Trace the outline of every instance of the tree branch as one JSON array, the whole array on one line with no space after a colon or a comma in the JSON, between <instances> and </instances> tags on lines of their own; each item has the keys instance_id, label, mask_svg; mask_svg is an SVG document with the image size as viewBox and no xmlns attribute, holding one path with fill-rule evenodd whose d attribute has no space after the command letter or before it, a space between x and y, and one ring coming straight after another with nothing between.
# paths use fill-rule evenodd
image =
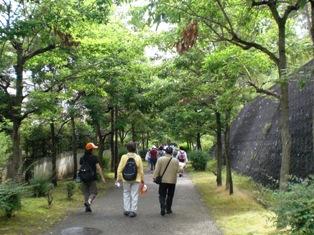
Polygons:
<instances>
[{"instance_id":1,"label":"tree branch","mask_svg":"<svg viewBox=\"0 0 314 235\"><path fill-rule=\"evenodd\" d=\"M24 60L26 61L32 58L37 55L44 53L48 51L50 51L56 48L57 47L56 44L51 44L46 47L38 49L24 56Z\"/></svg>"},{"instance_id":2,"label":"tree branch","mask_svg":"<svg viewBox=\"0 0 314 235\"><path fill-rule=\"evenodd\" d=\"M263 94L274 97L278 99L280 99L280 95L277 94L268 90L266 90L257 86L257 85L250 81L248 81L248 84L255 89L257 93Z\"/></svg>"}]
</instances>

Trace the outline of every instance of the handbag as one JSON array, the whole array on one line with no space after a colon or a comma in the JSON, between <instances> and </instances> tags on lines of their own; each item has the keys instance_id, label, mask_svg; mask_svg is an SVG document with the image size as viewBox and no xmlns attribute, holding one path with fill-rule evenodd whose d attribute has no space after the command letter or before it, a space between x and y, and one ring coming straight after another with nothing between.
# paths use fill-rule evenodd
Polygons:
<instances>
[{"instance_id":1,"label":"handbag","mask_svg":"<svg viewBox=\"0 0 314 235\"><path fill-rule=\"evenodd\" d=\"M162 182L162 178L166 171L168 167L168 166L170 163L172 159L172 158L171 156L170 160L169 160L167 165L162 175L160 176L158 176L154 179L154 183L159 184L163 183Z\"/></svg>"}]
</instances>

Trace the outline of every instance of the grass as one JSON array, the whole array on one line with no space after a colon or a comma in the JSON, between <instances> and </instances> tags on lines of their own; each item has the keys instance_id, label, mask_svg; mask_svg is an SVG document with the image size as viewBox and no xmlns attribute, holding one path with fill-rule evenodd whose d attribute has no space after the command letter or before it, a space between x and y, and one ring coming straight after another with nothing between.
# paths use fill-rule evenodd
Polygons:
<instances>
[{"instance_id":1,"label":"grass","mask_svg":"<svg viewBox=\"0 0 314 235\"><path fill-rule=\"evenodd\" d=\"M253 235L280 234L276 229L271 219L275 215L258 203L255 196L258 191L255 184L247 177L241 176L233 173L234 185L234 194L230 196L223 186L218 188L216 185L216 176L211 172L200 172L190 171L193 181L201 195L204 202L208 208L210 213L215 220L217 225L220 227L224 234L229 235Z\"/></svg>"},{"instance_id":2,"label":"grass","mask_svg":"<svg viewBox=\"0 0 314 235\"><path fill-rule=\"evenodd\" d=\"M81 207L83 203L83 196L80 190L79 184L77 184L76 191L71 200L67 200L66 181L58 181L58 186L54 189L53 196L54 199L51 208L48 207L47 198L45 197L39 198L27 197L22 199L22 209L15 213L14 217L7 219L4 215L0 213L0 235L9 235L24 234L22 235L39 234L48 230L51 226L62 220L65 216ZM106 186L101 183L98 184L99 194L98 196L103 195L106 191L107 188L111 187L112 183L113 175L111 174L106 174L107 182Z\"/></svg>"}]
</instances>

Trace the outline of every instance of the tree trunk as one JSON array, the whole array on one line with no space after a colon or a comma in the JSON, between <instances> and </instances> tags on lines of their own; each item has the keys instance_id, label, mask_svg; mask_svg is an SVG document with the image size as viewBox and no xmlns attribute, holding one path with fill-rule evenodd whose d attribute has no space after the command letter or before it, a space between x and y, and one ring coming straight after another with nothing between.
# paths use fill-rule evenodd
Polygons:
<instances>
[{"instance_id":1,"label":"tree trunk","mask_svg":"<svg viewBox=\"0 0 314 235\"><path fill-rule=\"evenodd\" d=\"M19 180L17 179L18 175L17 173L20 172L21 164L22 162L20 146L20 122L18 121L13 121L13 130L11 138L12 138L13 148L13 154L9 157L7 169L7 178L12 179Z\"/></svg>"},{"instance_id":2,"label":"tree trunk","mask_svg":"<svg viewBox=\"0 0 314 235\"><path fill-rule=\"evenodd\" d=\"M149 149L149 132L147 132L146 135L146 149Z\"/></svg>"},{"instance_id":3,"label":"tree trunk","mask_svg":"<svg viewBox=\"0 0 314 235\"><path fill-rule=\"evenodd\" d=\"M281 83L280 88L281 93L280 96L280 124L281 134L282 150L282 154L280 174L280 190L286 190L288 186L289 175L290 171L291 140L291 136L289 128L289 85L287 75L287 62L285 44L285 27L284 23L279 24L279 39L278 43L279 49L279 79Z\"/></svg>"},{"instance_id":4,"label":"tree trunk","mask_svg":"<svg viewBox=\"0 0 314 235\"><path fill-rule=\"evenodd\" d=\"M23 99L23 75L24 65L23 50L22 45L16 45L17 63L14 67L16 76L16 96L14 97L13 114L14 118L11 120L13 123L12 140L13 148L13 152L9 159L7 169L8 171L6 176L10 179L14 179L19 181L22 177L22 162L23 162L21 149L20 144L20 135L21 117L21 111L22 113L21 107Z\"/></svg>"},{"instance_id":5,"label":"tree trunk","mask_svg":"<svg viewBox=\"0 0 314 235\"><path fill-rule=\"evenodd\" d=\"M312 0L310 1L311 13L311 22L310 33L312 41L313 47L314 45L314 1Z\"/></svg>"},{"instance_id":6,"label":"tree trunk","mask_svg":"<svg viewBox=\"0 0 314 235\"><path fill-rule=\"evenodd\" d=\"M57 169L56 165L57 157L56 144L55 127L53 120L50 124L51 136L51 153L52 169L52 173L51 180L55 187L56 185L57 187Z\"/></svg>"},{"instance_id":7,"label":"tree trunk","mask_svg":"<svg viewBox=\"0 0 314 235\"><path fill-rule=\"evenodd\" d=\"M71 116L71 121L72 137L72 146L73 162L73 179L76 179L77 175L78 168L77 159L77 146L76 131L75 120L74 116Z\"/></svg>"},{"instance_id":8,"label":"tree trunk","mask_svg":"<svg viewBox=\"0 0 314 235\"><path fill-rule=\"evenodd\" d=\"M143 152L145 148L145 135L143 131L142 133L142 148Z\"/></svg>"},{"instance_id":9,"label":"tree trunk","mask_svg":"<svg viewBox=\"0 0 314 235\"><path fill-rule=\"evenodd\" d=\"M197 150L201 151L202 150L201 141L201 135L198 131L196 139L196 146Z\"/></svg>"},{"instance_id":10,"label":"tree trunk","mask_svg":"<svg viewBox=\"0 0 314 235\"><path fill-rule=\"evenodd\" d=\"M233 193L233 186L232 171L231 167L230 150L229 140L230 132L230 128L229 124L226 124L225 137L225 148L226 166L226 189L229 189L229 194L232 195Z\"/></svg>"},{"instance_id":11,"label":"tree trunk","mask_svg":"<svg viewBox=\"0 0 314 235\"><path fill-rule=\"evenodd\" d=\"M132 141L135 142L136 140L136 136L135 127L133 123L131 125Z\"/></svg>"},{"instance_id":12,"label":"tree trunk","mask_svg":"<svg viewBox=\"0 0 314 235\"><path fill-rule=\"evenodd\" d=\"M118 109L116 106L114 109L114 144L115 152L114 150L115 158L115 178L117 178L117 172L119 161L120 160L118 154L118 132L117 125L118 113Z\"/></svg>"},{"instance_id":13,"label":"tree trunk","mask_svg":"<svg viewBox=\"0 0 314 235\"><path fill-rule=\"evenodd\" d=\"M104 138L101 131L100 123L97 120L95 124L96 128L97 138L99 140L98 147L98 158L100 162L102 167L103 167L102 162L104 161L102 161L104 149Z\"/></svg>"},{"instance_id":14,"label":"tree trunk","mask_svg":"<svg viewBox=\"0 0 314 235\"><path fill-rule=\"evenodd\" d=\"M111 171L114 172L115 168L115 152L114 137L115 133L114 135L114 108L111 108L111 127L110 142L111 158Z\"/></svg>"},{"instance_id":15,"label":"tree trunk","mask_svg":"<svg viewBox=\"0 0 314 235\"><path fill-rule=\"evenodd\" d=\"M221 128L222 130L221 121L221 116L219 112L215 112L216 118L216 150L217 168L217 179L216 177L217 186L222 186L222 143Z\"/></svg>"}]
</instances>

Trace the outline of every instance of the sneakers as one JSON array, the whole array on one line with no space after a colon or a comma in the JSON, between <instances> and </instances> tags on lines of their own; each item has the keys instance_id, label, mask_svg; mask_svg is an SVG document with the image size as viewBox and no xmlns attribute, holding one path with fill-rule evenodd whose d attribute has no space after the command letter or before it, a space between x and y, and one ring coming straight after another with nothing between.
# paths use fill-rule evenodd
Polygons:
<instances>
[{"instance_id":1,"label":"sneakers","mask_svg":"<svg viewBox=\"0 0 314 235\"><path fill-rule=\"evenodd\" d=\"M168 209L166 213L168 214L172 214L173 213L171 209L169 211Z\"/></svg>"},{"instance_id":2,"label":"sneakers","mask_svg":"<svg viewBox=\"0 0 314 235\"><path fill-rule=\"evenodd\" d=\"M132 217L136 217L138 215L134 212L129 212L129 215L127 216Z\"/></svg>"},{"instance_id":3,"label":"sneakers","mask_svg":"<svg viewBox=\"0 0 314 235\"><path fill-rule=\"evenodd\" d=\"M160 213L162 217L163 216L165 215L165 211L163 210L162 209Z\"/></svg>"},{"instance_id":4,"label":"sneakers","mask_svg":"<svg viewBox=\"0 0 314 235\"><path fill-rule=\"evenodd\" d=\"M130 212L128 211L124 211L124 213L123 213L125 216L129 216Z\"/></svg>"},{"instance_id":5,"label":"sneakers","mask_svg":"<svg viewBox=\"0 0 314 235\"><path fill-rule=\"evenodd\" d=\"M85 212L92 212L90 205L88 202L85 202L84 204L85 208Z\"/></svg>"}]
</instances>

